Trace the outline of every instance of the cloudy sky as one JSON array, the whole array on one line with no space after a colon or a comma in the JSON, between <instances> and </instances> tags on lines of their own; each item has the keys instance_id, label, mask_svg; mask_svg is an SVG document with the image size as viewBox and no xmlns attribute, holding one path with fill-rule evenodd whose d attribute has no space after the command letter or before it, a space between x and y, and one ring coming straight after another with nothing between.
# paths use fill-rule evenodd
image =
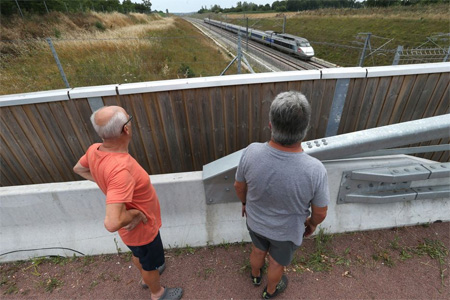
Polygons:
<instances>
[{"instance_id":1,"label":"cloudy sky","mask_svg":"<svg viewBox=\"0 0 450 300\"><path fill-rule=\"evenodd\" d=\"M165 12L167 8L170 13L175 13L196 12L206 5L207 9L216 4L223 8L231 8L232 6L236 7L236 4L240 1L236 0L151 0L152 6L152 10L162 11ZM259 5L262 4L271 4L276 0L249 0L246 2L250 3L251 2ZM245 1L241 1L242 3Z\"/></svg>"}]
</instances>

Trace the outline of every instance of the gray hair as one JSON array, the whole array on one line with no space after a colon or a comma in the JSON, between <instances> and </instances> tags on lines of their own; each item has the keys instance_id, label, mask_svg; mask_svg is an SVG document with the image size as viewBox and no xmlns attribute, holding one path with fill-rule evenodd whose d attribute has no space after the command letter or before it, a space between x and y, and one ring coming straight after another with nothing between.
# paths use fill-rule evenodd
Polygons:
<instances>
[{"instance_id":1,"label":"gray hair","mask_svg":"<svg viewBox=\"0 0 450 300\"><path fill-rule=\"evenodd\" d=\"M272 137L274 141L282 145L291 145L304 139L308 129L311 116L311 107L307 99L302 93L294 91L289 91L278 94L270 106L269 119L272 126Z\"/></svg>"},{"instance_id":2,"label":"gray hair","mask_svg":"<svg viewBox=\"0 0 450 300\"><path fill-rule=\"evenodd\" d=\"M93 126L98 135L103 139L112 139L120 137L122 132L123 126L127 121L127 116L120 110L116 111L109 121L105 125L101 126L95 123L95 116L99 110L103 109L101 107L92 114L90 119Z\"/></svg>"}]
</instances>

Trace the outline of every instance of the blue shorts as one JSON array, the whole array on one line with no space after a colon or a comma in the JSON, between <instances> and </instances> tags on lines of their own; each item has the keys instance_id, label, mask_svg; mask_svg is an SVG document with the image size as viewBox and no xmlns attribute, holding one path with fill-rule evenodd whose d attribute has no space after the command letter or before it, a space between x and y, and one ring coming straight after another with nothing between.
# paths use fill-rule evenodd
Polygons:
<instances>
[{"instance_id":1,"label":"blue shorts","mask_svg":"<svg viewBox=\"0 0 450 300\"><path fill-rule=\"evenodd\" d=\"M165 263L164 251L162 242L159 231L158 234L153 241L146 245L140 246L126 246L130 249L134 256L138 258L140 263L142 267L145 271L154 271Z\"/></svg>"},{"instance_id":2,"label":"blue shorts","mask_svg":"<svg viewBox=\"0 0 450 300\"><path fill-rule=\"evenodd\" d=\"M255 247L265 252L269 252L270 256L279 264L283 266L286 266L290 264L293 258L294 253L299 247L291 241L276 241L265 237L252 231L247 225L252 242Z\"/></svg>"}]
</instances>

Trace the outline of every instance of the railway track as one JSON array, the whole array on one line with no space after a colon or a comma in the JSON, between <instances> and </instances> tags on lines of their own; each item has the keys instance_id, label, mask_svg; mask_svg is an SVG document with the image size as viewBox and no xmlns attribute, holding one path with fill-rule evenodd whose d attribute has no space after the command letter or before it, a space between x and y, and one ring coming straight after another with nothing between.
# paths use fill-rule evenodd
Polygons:
<instances>
[{"instance_id":1,"label":"railway track","mask_svg":"<svg viewBox=\"0 0 450 300\"><path fill-rule=\"evenodd\" d=\"M247 40L241 37L241 45L244 55L256 56L260 61L262 60L271 71L282 71L305 70L313 70L333 67L337 66L333 64L325 61L318 60L313 57L310 61L305 61L261 44L251 40ZM220 39L216 42L224 42L228 45L236 49L238 41L237 35L230 32L214 26L204 24L203 20L190 18L185 18L203 31L212 35L216 39Z\"/></svg>"}]
</instances>

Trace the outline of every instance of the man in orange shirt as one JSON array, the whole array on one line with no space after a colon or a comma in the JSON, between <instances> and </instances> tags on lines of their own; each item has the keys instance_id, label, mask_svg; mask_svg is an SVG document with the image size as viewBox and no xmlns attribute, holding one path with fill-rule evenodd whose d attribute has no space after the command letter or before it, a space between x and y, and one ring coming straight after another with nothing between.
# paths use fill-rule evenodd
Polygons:
<instances>
[{"instance_id":1,"label":"man in orange shirt","mask_svg":"<svg viewBox=\"0 0 450 300\"><path fill-rule=\"evenodd\" d=\"M120 106L106 106L94 112L91 117L91 121L96 132L104 142L91 145L84 156L82 156L74 168L74 172L86 179L96 182L106 196L106 215L104 221L105 228L111 232L118 232L123 242L129 247L133 254L132 259L141 274L144 287L149 287L151 292L151 299L180 299L184 290L180 288L165 288L160 285L160 274L165 266L164 251L159 232L161 225L161 218L159 201L155 190L147 173L128 152L128 147L132 137L131 116Z\"/></svg>"}]
</instances>

